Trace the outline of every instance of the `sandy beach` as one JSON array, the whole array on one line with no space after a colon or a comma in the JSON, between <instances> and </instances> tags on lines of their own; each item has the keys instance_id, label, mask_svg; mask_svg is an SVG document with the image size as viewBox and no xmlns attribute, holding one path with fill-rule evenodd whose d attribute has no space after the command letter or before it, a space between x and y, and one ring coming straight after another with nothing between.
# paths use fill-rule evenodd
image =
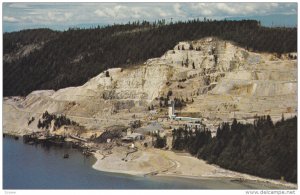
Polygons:
<instances>
[{"instance_id":1,"label":"sandy beach","mask_svg":"<svg viewBox=\"0 0 300 195\"><path fill-rule=\"evenodd\" d=\"M297 185L295 184L277 180L267 179L223 169L218 166L209 164L203 160L193 157L186 153L176 153L172 151L162 150L150 148L134 152L127 155L122 147L114 147L112 151L109 155L103 154L100 150L95 152L94 155L97 160L93 167L95 169L101 171L127 174L139 176L149 176L166 178L183 178L195 180L212 179L222 179L234 182L257 182L265 184L267 186L275 186L281 189L297 189Z\"/></svg>"}]
</instances>

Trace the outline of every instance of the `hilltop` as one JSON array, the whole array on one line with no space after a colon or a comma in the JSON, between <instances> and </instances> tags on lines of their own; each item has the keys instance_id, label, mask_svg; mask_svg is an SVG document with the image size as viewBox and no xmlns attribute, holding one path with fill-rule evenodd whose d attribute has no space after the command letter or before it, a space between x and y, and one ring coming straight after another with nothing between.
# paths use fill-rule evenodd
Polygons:
<instances>
[{"instance_id":1,"label":"hilltop","mask_svg":"<svg viewBox=\"0 0 300 195\"><path fill-rule=\"evenodd\" d=\"M27 126L30 117L40 118L46 110L50 113L65 114L70 118L90 130L104 129L112 125L127 125L133 120L140 120L146 124L152 120L167 117L167 100L172 99L176 100L175 105L177 114L181 116L190 116L202 118L204 122L213 132L220 123L236 118L240 121L253 121L255 115L270 115L275 120L280 120L283 113L290 116L296 115L297 101L297 62L295 53L284 54L279 59L277 54L251 52L232 43L212 37L186 42L180 42L160 57L149 59L145 62L132 67L122 68L114 68L104 71L81 86L64 88L59 90L41 90L32 92L24 98L5 98L4 102L3 123L5 131L20 131L24 130L37 131L37 119ZM157 115L153 116L149 113L149 109L157 110ZM170 123L162 123L169 129ZM15 120L17 114L19 120Z\"/></svg>"},{"instance_id":2,"label":"hilltop","mask_svg":"<svg viewBox=\"0 0 300 195\"><path fill-rule=\"evenodd\" d=\"M225 177L261 179L246 175L233 174L195 159L200 157L229 169L270 178L278 179L283 175L287 181L296 182L295 139L297 116L290 120L284 121L282 117L287 118L297 115L297 53L293 52L279 55L275 53L261 52L253 52L241 47L236 43L215 37L208 37L197 40L178 42L161 56L157 58L151 58L141 63L131 66L107 69L80 86L63 88L58 90L35 90L25 97L5 97L3 104L3 125L4 133L20 135L33 132L38 132L62 135L66 135L72 138L77 135L83 140L87 140L86 147L93 146L97 148L96 156L98 160L94 167L100 170L134 174L159 174L200 177L205 176L221 176L224 172ZM182 120L170 120L168 116L168 100L175 100L176 116L197 117L198 122L194 123ZM134 140L134 153L128 143L121 142L121 137L126 138L123 133L130 137L132 132L140 131L146 129L144 140ZM171 151L153 150L152 146L159 147L156 143L160 135L165 142L160 146L167 150L173 149L191 152L195 157L182 157ZM262 159L270 158L269 162L261 165L259 160L255 160L260 167L252 166L251 170L245 163L253 163L253 156ZM201 129L194 129L187 130L187 125L200 125ZM207 134L209 142L204 145L202 134ZM161 131L155 139L152 134L158 127ZM257 116L269 115L267 119L257 120ZM198 137L201 141L202 149L196 146ZM289 164L280 158L284 155L290 160ZM265 120L272 128L261 125ZM233 121L232 130L228 130L229 123ZM276 149L272 149L274 143L278 144ZM235 158L241 154L246 158ZM176 142L187 144L177 146ZM291 132L288 137L286 127ZM280 122L273 125L272 120ZM274 155L269 155L270 148ZM277 184L284 182L270 181ZM182 131L184 136L176 133ZM248 125L255 120L254 125ZM240 131L235 131L238 126ZM256 144L261 144L259 149Z\"/></svg>"},{"instance_id":3,"label":"hilltop","mask_svg":"<svg viewBox=\"0 0 300 195\"><path fill-rule=\"evenodd\" d=\"M4 59L3 64L4 88L3 92L4 96L25 96L35 90L50 89L56 90L67 87L82 85L90 79L107 69L117 67L121 68L132 67L143 63L148 59L162 56L167 51L171 49L180 41L187 41L198 40L202 38L210 36L217 37L224 40L236 42L235 44L250 51L276 53L279 55L289 52L296 52L297 48L297 28L268 28L260 26L259 22L251 20L239 21L206 21L192 20L194 21L172 23L167 25L162 20L156 23L142 22L137 22L129 24L108 26L103 28L87 29L71 29L63 32L53 31L46 29L27 30L18 32L8 33L4 33L3 37Z\"/></svg>"}]
</instances>

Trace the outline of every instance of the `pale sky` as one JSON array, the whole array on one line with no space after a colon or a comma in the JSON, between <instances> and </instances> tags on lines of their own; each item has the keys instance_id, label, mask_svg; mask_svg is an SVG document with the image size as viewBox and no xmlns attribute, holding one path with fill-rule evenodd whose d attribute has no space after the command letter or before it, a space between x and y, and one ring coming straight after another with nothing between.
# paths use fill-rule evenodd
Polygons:
<instances>
[{"instance_id":1,"label":"pale sky","mask_svg":"<svg viewBox=\"0 0 300 195\"><path fill-rule=\"evenodd\" d=\"M272 16L274 21L281 21L279 25L285 25L285 23L291 23L292 16L292 24L297 24L297 3L208 3L155 3L3 3L3 22L4 32L8 32L30 28L37 28L44 27L62 30L75 26L84 27L100 24L126 23L129 21L145 20L152 21L159 19L165 19L168 23L172 17L173 21L179 20L183 21L196 18L202 19L205 17L212 19L237 18L237 17L248 18L257 18L264 20L265 16ZM287 21L281 19L288 17Z\"/></svg>"}]
</instances>

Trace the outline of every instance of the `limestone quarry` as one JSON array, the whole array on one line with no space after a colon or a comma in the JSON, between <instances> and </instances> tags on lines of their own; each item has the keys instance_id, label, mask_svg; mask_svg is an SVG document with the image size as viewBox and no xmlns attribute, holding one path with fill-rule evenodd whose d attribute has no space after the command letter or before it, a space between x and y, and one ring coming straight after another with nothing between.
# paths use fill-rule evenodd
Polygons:
<instances>
[{"instance_id":1,"label":"limestone quarry","mask_svg":"<svg viewBox=\"0 0 300 195\"><path fill-rule=\"evenodd\" d=\"M57 91L51 90L34 91L25 97L4 97L3 106L3 130L8 133L23 134L34 131L41 131L37 126L38 120L45 111L56 114L65 114L67 117L85 127L86 131L100 132L113 125L120 125L127 126L133 120L140 120L144 126L153 121L158 121L167 130L178 123L167 119L167 107L160 107L160 97L166 97L171 92L170 98L177 98L186 101L186 106L176 110L176 116L188 116L201 118L208 128L214 131L220 122L231 121L234 117L243 122L251 122L256 115L270 115L274 121L280 119L282 115L289 117L297 114L297 60L289 59L288 54L277 56L276 54L251 52L230 42L212 37L204 39L179 43L161 57L147 60L144 64L140 64L126 69L116 68L110 69L91 79L82 86L65 88ZM153 114L147 108L152 105L157 112ZM36 119L28 125L28 122L32 117Z\"/></svg>"}]
</instances>

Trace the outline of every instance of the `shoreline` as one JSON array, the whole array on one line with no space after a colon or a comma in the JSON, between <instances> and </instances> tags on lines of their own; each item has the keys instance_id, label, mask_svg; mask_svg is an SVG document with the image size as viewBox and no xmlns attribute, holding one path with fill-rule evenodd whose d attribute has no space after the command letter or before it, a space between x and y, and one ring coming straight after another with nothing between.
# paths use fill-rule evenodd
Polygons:
<instances>
[{"instance_id":1,"label":"shoreline","mask_svg":"<svg viewBox=\"0 0 300 195\"><path fill-rule=\"evenodd\" d=\"M254 182L268 185L269 184L280 186L290 189L297 189L297 184L255 176L244 173L237 172L222 168L217 165L206 163L203 159L198 159L185 153L177 153L170 151L150 148L145 150L138 150L137 154L127 161L122 160L122 154L114 151L112 155L102 155L99 150L90 153L96 158L92 168L98 171L112 173L123 174L140 177L163 178L171 178L175 179L182 178L194 180L209 180L220 179L229 180L233 182ZM23 135L3 132L3 135L8 136L13 136L22 137ZM188 170L188 166L194 167L192 169ZM131 166L126 166L127 163Z\"/></svg>"},{"instance_id":2,"label":"shoreline","mask_svg":"<svg viewBox=\"0 0 300 195\"><path fill-rule=\"evenodd\" d=\"M297 184L272 179L264 178L243 173L235 172L230 170L224 169L216 165L211 165L200 159L194 157L188 156L185 157L177 154L171 151L163 151L163 153L168 153L173 157L183 157L185 161L187 157L199 161L199 163L191 165L195 166L199 166L203 165L206 170L197 171L202 174L188 174L180 173L180 168L181 164L177 161L174 168L174 164L169 167L155 170L149 172L145 169L138 169L141 171L137 171L134 169L125 169L128 167L120 166L116 166L119 164L113 164L116 162L110 162L110 159L107 157L103 158L103 155L97 152L94 152L93 155L97 160L91 167L99 171L123 174L140 177L163 178L173 179L177 179L181 178L195 180L226 180L231 182L244 183L253 183L257 184L275 186L281 189L297 189ZM138 162L142 164L145 162ZM144 152L148 153L149 151Z\"/></svg>"}]
</instances>

